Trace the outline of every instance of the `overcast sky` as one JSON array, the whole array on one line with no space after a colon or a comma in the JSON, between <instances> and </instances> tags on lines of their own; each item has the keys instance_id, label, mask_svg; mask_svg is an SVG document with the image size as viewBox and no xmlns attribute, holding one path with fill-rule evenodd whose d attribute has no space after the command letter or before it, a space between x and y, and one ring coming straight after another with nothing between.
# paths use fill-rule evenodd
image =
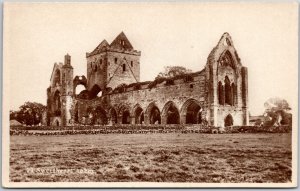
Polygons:
<instances>
[{"instance_id":1,"label":"overcast sky","mask_svg":"<svg viewBox=\"0 0 300 191\"><path fill-rule=\"evenodd\" d=\"M124 32L136 50L141 50L141 81L151 80L168 65L179 65L196 71L203 70L209 54L224 32L228 32L232 38L243 65L248 67L249 83L249 96L250 112L254 115L261 114L264 110L263 104L269 97L281 97L286 99L295 111L297 107L297 74L298 70L297 61L297 8L297 4L267 4L231 3L206 4L164 3L148 4L134 3L76 4L64 3L44 4L25 4L5 5L4 26L4 67L10 71L5 77L9 77L10 109L16 109L26 101L33 101L46 104L46 89L50 84L50 76L55 62L63 62L65 54L70 53L75 75L86 75L86 63L85 52L91 52L104 38L110 43L120 32Z\"/></svg>"}]
</instances>

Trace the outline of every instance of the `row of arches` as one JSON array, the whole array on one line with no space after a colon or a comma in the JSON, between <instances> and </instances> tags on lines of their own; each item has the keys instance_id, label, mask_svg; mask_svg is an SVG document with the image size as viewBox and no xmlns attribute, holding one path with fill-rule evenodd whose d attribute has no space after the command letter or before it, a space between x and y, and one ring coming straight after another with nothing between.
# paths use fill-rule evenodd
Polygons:
<instances>
[{"instance_id":1,"label":"row of arches","mask_svg":"<svg viewBox=\"0 0 300 191\"><path fill-rule=\"evenodd\" d=\"M180 111L173 101L166 102L161 112L158 107L154 102L150 103L145 110L138 104L131 109L127 106L120 107L118 111L113 107L107 112L100 106L93 109L88 107L87 112L87 116L90 120L89 124L97 124L102 125L111 124L109 125L118 124L201 124L207 121L202 118L203 110L199 102L193 99L190 99L184 103ZM75 111L75 121L78 120L78 111Z\"/></svg>"},{"instance_id":2,"label":"row of arches","mask_svg":"<svg viewBox=\"0 0 300 191\"><path fill-rule=\"evenodd\" d=\"M218 83L218 100L220 105L229 105L234 106L236 104L237 100L237 87L234 83L230 83L230 81L228 77L226 75L224 82L224 86L223 84L220 80Z\"/></svg>"}]
</instances>

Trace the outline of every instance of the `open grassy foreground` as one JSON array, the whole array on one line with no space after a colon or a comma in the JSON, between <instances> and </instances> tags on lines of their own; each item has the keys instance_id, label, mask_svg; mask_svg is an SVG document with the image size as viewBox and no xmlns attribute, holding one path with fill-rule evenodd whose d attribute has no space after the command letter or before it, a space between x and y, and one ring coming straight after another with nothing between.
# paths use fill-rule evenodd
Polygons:
<instances>
[{"instance_id":1,"label":"open grassy foreground","mask_svg":"<svg viewBox=\"0 0 300 191\"><path fill-rule=\"evenodd\" d=\"M203 182L207 183L216 182L291 182L291 160L292 156L291 147L291 134L184 134L170 133L168 134L127 134L70 135L58 136L11 136L10 161L10 179L17 182L22 181L131 181L174 182Z\"/></svg>"}]
</instances>

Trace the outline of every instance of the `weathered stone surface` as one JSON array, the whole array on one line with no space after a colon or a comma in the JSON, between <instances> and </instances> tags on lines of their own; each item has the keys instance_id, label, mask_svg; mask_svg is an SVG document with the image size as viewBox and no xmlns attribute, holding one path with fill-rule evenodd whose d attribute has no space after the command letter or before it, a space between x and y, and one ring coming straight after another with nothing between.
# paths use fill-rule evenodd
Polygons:
<instances>
[{"instance_id":1,"label":"weathered stone surface","mask_svg":"<svg viewBox=\"0 0 300 191\"><path fill-rule=\"evenodd\" d=\"M178 124L204 124L216 126L247 125L249 120L248 111L248 77L247 68L243 67L228 33L224 33L217 45L211 52L208 57L206 66L202 71L166 79L160 79L150 82L140 82L140 65L139 61L141 52L135 50L123 32L109 45L104 39L91 53L87 53L87 79L83 76L73 78L73 70L68 54L64 64L55 64L51 78L51 86L47 89L48 101L48 123L55 125L66 126L77 124L98 125L129 124ZM75 89L78 84L83 84L86 88L79 96L75 94Z\"/></svg>"}]
</instances>

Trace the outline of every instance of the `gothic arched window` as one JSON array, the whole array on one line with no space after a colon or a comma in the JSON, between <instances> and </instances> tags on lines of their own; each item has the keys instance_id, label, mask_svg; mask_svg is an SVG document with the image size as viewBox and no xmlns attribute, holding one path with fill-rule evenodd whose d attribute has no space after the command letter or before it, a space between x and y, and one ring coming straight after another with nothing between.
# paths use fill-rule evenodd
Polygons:
<instances>
[{"instance_id":1,"label":"gothic arched window","mask_svg":"<svg viewBox=\"0 0 300 191\"><path fill-rule=\"evenodd\" d=\"M224 105L224 90L223 86L221 82L219 82L218 85L218 97L219 103L220 105Z\"/></svg>"},{"instance_id":2,"label":"gothic arched window","mask_svg":"<svg viewBox=\"0 0 300 191\"><path fill-rule=\"evenodd\" d=\"M228 66L234 69L235 69L234 61L230 52L228 51L226 51L221 57L219 63L220 61L220 65L225 67Z\"/></svg>"},{"instance_id":3,"label":"gothic arched window","mask_svg":"<svg viewBox=\"0 0 300 191\"><path fill-rule=\"evenodd\" d=\"M229 78L226 76L225 79L225 104L232 105L233 105L232 102L232 96L233 98L232 94L232 90Z\"/></svg>"},{"instance_id":4,"label":"gothic arched window","mask_svg":"<svg viewBox=\"0 0 300 191\"><path fill-rule=\"evenodd\" d=\"M233 83L232 82L231 87L232 91L231 89L232 95L232 105L235 105L237 102L237 86Z\"/></svg>"}]
</instances>

